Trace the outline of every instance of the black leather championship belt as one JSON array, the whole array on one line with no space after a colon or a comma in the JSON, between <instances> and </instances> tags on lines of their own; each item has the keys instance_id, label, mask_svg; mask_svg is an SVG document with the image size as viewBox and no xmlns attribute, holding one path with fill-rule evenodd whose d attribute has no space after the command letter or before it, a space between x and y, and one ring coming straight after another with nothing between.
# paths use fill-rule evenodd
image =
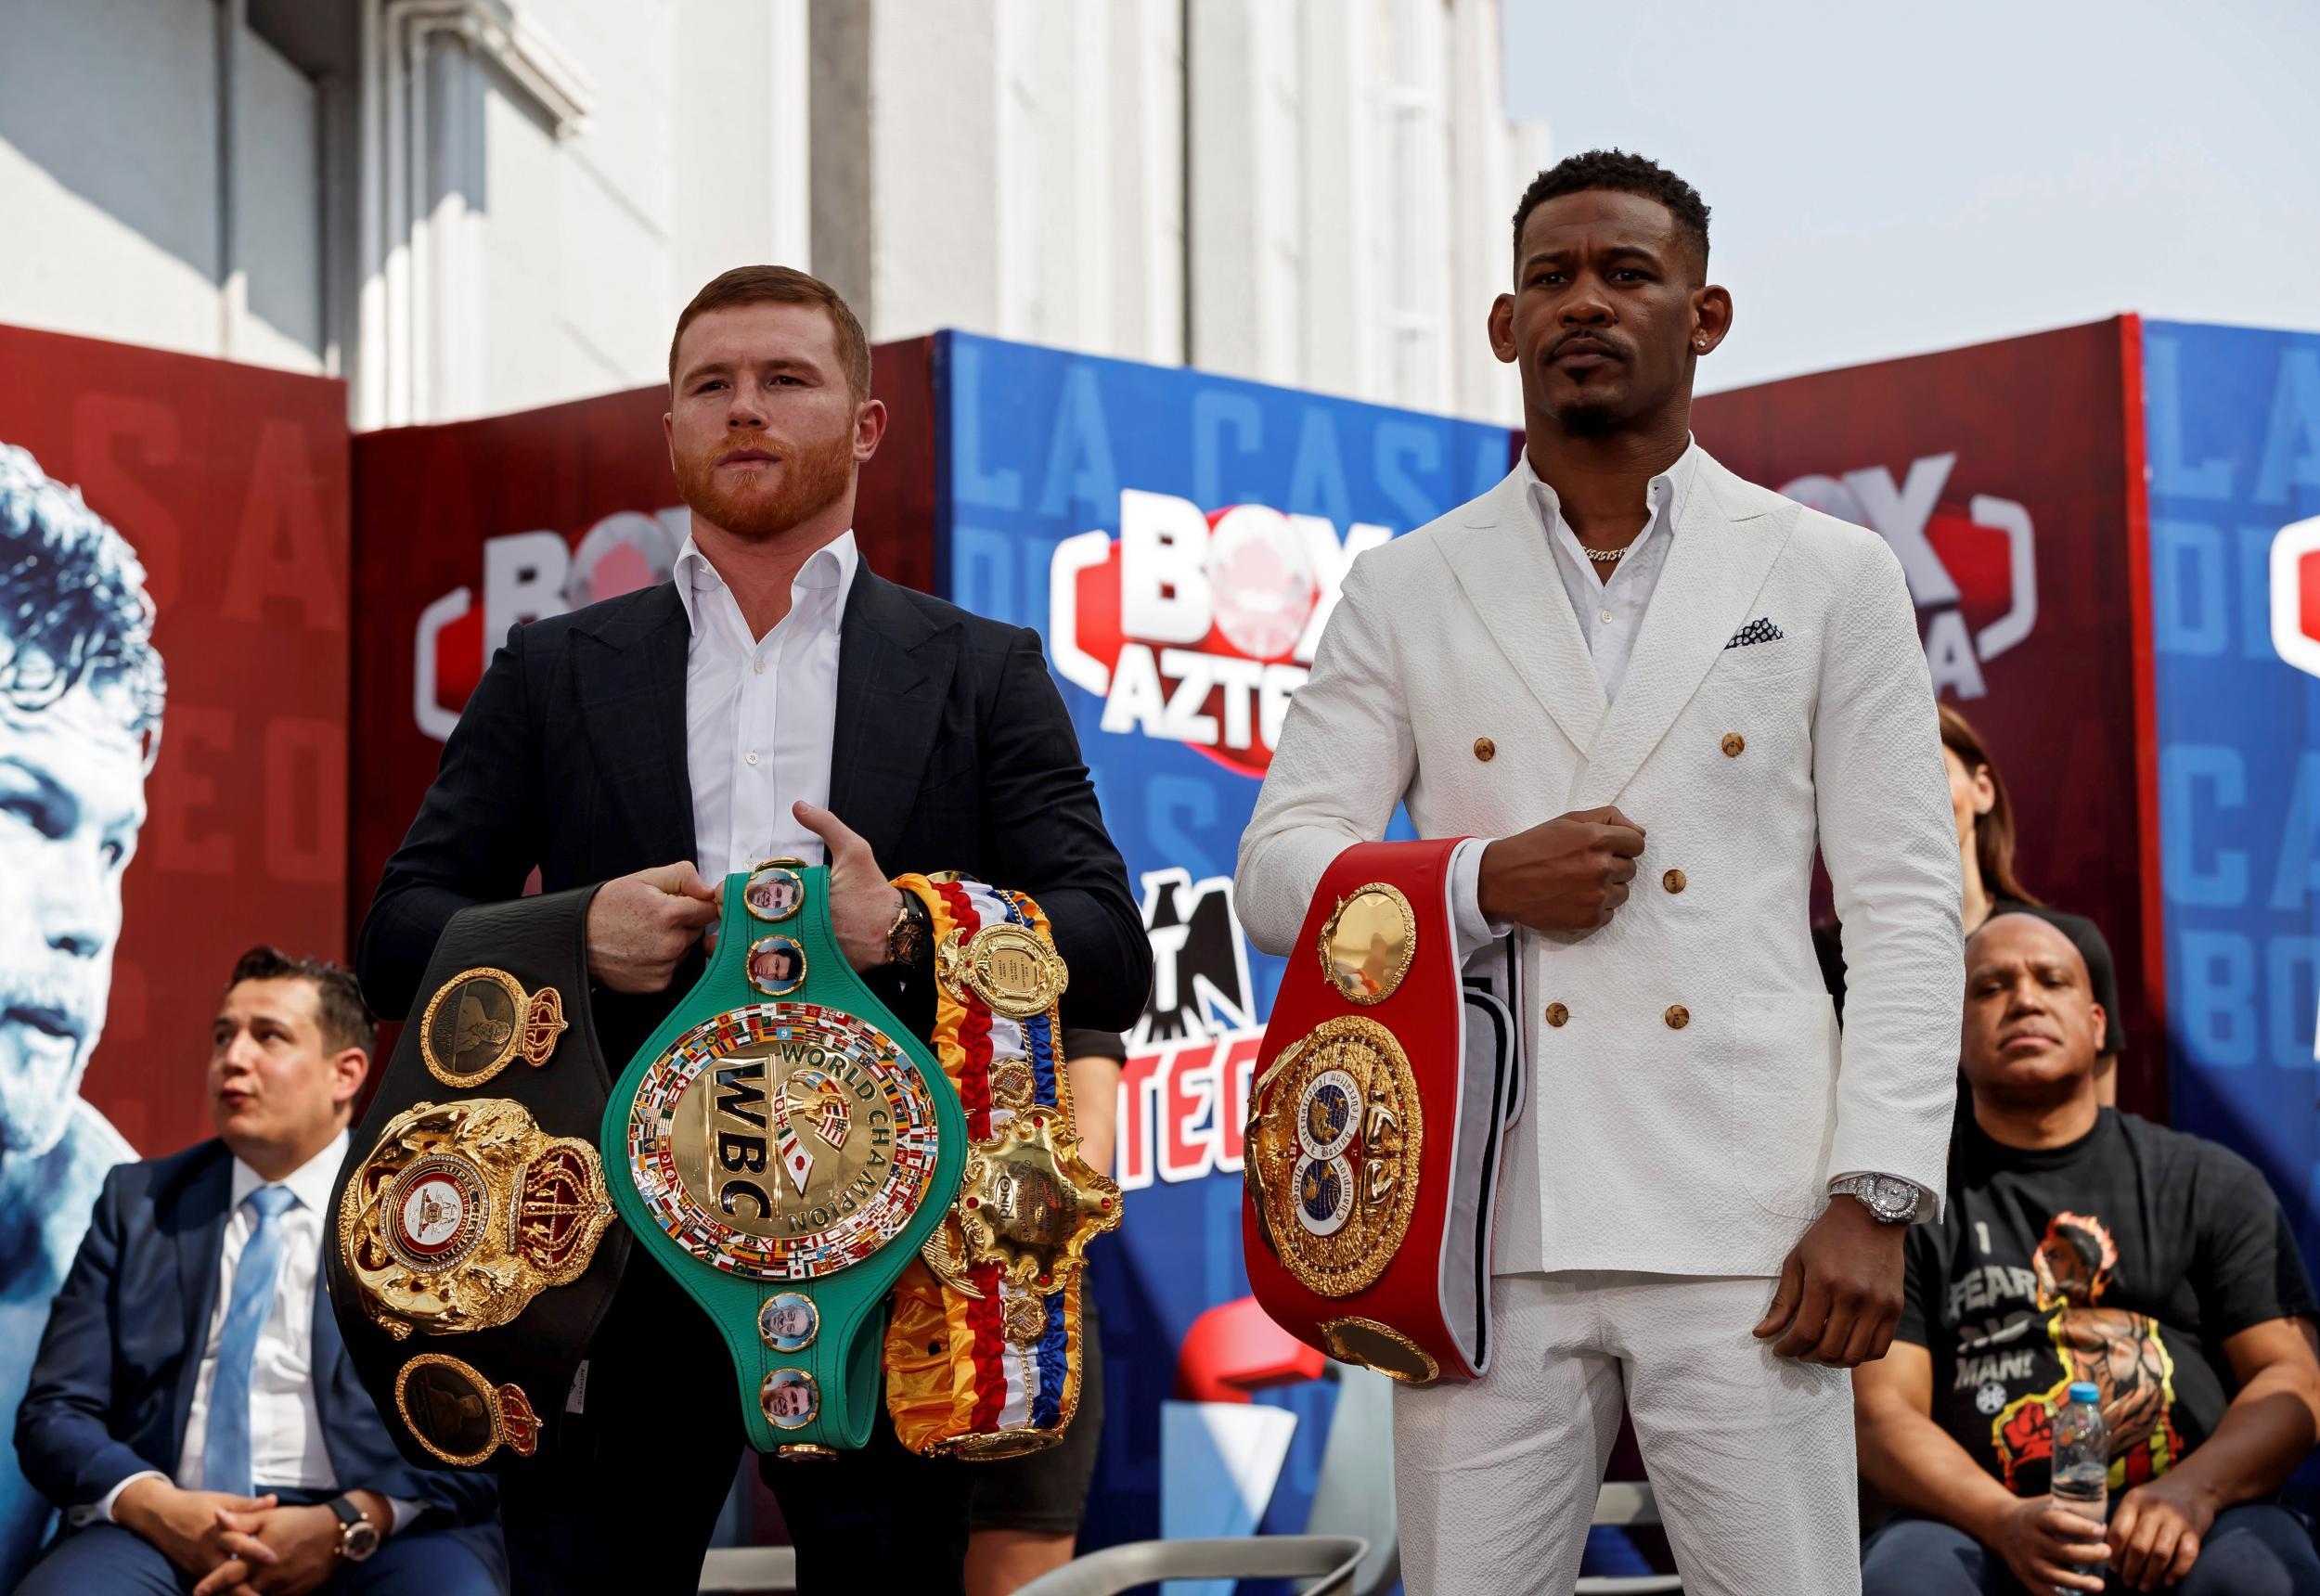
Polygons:
<instances>
[{"instance_id":1,"label":"black leather championship belt","mask_svg":"<svg viewBox=\"0 0 2320 1596\"><path fill-rule=\"evenodd\" d=\"M551 1429L626 1264L630 1237L615 1219L595 1140L612 1083L589 1016L585 933L593 887L465 909L450 920L421 985L426 1003L406 1026L369 1108L355 1131L329 1216L325 1254L329 1294L348 1354L404 1455L416 1464L507 1469L553 1445Z\"/></svg>"}]
</instances>

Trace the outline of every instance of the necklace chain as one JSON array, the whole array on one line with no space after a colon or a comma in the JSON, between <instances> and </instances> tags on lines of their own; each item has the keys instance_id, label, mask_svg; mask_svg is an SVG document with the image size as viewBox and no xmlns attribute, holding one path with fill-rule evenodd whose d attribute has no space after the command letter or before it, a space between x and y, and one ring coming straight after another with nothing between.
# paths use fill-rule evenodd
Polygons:
<instances>
[{"instance_id":1,"label":"necklace chain","mask_svg":"<svg viewBox=\"0 0 2320 1596\"><path fill-rule=\"evenodd\" d=\"M1620 559L1628 550L1629 546L1622 546L1616 548L1602 550L1589 548L1583 550L1589 560L1601 564L1608 564Z\"/></svg>"}]
</instances>

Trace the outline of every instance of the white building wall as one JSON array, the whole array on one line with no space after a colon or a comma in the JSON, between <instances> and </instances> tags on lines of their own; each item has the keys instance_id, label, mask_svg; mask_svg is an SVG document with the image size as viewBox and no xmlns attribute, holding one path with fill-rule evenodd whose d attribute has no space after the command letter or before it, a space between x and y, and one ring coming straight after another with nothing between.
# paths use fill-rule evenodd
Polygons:
<instances>
[{"instance_id":1,"label":"white building wall","mask_svg":"<svg viewBox=\"0 0 2320 1596\"><path fill-rule=\"evenodd\" d=\"M679 0L676 9L674 120L669 157L676 185L669 290L671 316L694 291L725 270L742 264L811 265L808 169L802 154L810 148L808 0Z\"/></svg>"},{"instance_id":2,"label":"white building wall","mask_svg":"<svg viewBox=\"0 0 2320 1596\"><path fill-rule=\"evenodd\" d=\"M316 83L264 41L245 32L241 55L240 133L235 149L242 285L234 296L229 328L223 335L227 353L237 359L303 371L321 370L327 339L324 310L320 97Z\"/></svg>"},{"instance_id":3,"label":"white building wall","mask_svg":"<svg viewBox=\"0 0 2320 1596\"><path fill-rule=\"evenodd\" d=\"M1203 367L1424 409L1511 419L1519 410L1519 386L1490 357L1482 324L1507 275L1481 269L1543 147L1543 132L1508 125L1500 108L1497 0L1192 0L1192 358Z\"/></svg>"},{"instance_id":4,"label":"white building wall","mask_svg":"<svg viewBox=\"0 0 2320 1596\"><path fill-rule=\"evenodd\" d=\"M994 333L1002 331L1001 254L1008 236L1006 201L999 192L1002 146L1021 146L1023 110L1007 105L999 56L1003 7L993 4L925 6L868 0L872 15L868 32L870 101L857 135L870 149L869 193L858 197L867 210L870 266L867 325L874 340L922 334L948 325Z\"/></svg>"},{"instance_id":5,"label":"white building wall","mask_svg":"<svg viewBox=\"0 0 2320 1596\"><path fill-rule=\"evenodd\" d=\"M13 247L0 249L0 320L213 355L220 351L217 139L214 123L216 27L214 6L180 0L87 0L62 6L43 0L0 0L0 206Z\"/></svg>"},{"instance_id":6,"label":"white building wall","mask_svg":"<svg viewBox=\"0 0 2320 1596\"><path fill-rule=\"evenodd\" d=\"M779 261L829 275L883 341L950 327L1144 360L1171 361L1417 407L1510 417L1514 386L1481 341L1505 216L1527 172L1499 106L1496 0L0 0L0 203L35 249L0 251L0 319L345 376L357 425L436 421L552 403L663 379L673 316L701 283L731 264ZM237 270L224 259L218 19L222 4L247 6L233 109Z\"/></svg>"}]
</instances>

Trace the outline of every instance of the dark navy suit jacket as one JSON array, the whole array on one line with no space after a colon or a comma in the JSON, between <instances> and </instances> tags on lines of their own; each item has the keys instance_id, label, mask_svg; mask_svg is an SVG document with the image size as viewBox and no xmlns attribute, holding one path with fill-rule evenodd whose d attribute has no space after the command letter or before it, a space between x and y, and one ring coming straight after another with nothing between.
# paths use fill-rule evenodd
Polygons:
<instances>
[{"instance_id":1,"label":"dark navy suit jacket","mask_svg":"<svg viewBox=\"0 0 2320 1596\"><path fill-rule=\"evenodd\" d=\"M13 1436L27 1479L62 1509L93 1504L132 1473L175 1472L217 1290L232 1178L232 1154L214 1139L170 1157L120 1165L108 1175L83 1242L53 1306ZM458 1536L505 1578L495 1484L487 1476L414 1469L403 1461L344 1352L330 1302L317 1289L313 1316L314 1401L338 1485L428 1504L429 1512L402 1534L444 1530Z\"/></svg>"},{"instance_id":2,"label":"dark navy suit jacket","mask_svg":"<svg viewBox=\"0 0 2320 1596\"><path fill-rule=\"evenodd\" d=\"M858 566L842 616L829 808L867 841L886 871L957 869L1031 895L1046 914L1070 974L1062 1014L1068 1025L1123 1032L1137 1023L1150 984L1151 948L1119 855L1104 828L1073 727L1034 632L990 620L881 578ZM688 620L672 582L512 628L464 709L422 808L381 878L360 937L356 968L371 1007L388 1017L407 1013L444 926L461 907L518 897L535 867L546 893L584 886L697 856L687 745ZM637 998L599 990L592 998L598 1028L615 1073L698 975L697 962L681 969L666 992ZM896 990L890 973L872 972L870 985L922 1036L933 1019L930 989Z\"/></svg>"}]
</instances>

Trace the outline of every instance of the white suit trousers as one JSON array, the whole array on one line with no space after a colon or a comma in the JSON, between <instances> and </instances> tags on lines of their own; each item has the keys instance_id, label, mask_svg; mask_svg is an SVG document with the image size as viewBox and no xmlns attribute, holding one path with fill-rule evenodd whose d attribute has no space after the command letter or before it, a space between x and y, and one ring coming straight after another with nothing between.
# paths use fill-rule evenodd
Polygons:
<instances>
[{"instance_id":1,"label":"white suit trousers","mask_svg":"<svg viewBox=\"0 0 2320 1596\"><path fill-rule=\"evenodd\" d=\"M1688 1596L1859 1596L1858 1527L1850 1376L1847 1371L1776 1358L1749 1333L1771 1302L1773 1280L1565 1271L1495 1280L1489 1373L1476 1382L1395 1390L1395 1469L1404 1580L1411 1596L1570 1596L1625 1396Z\"/></svg>"}]
</instances>

